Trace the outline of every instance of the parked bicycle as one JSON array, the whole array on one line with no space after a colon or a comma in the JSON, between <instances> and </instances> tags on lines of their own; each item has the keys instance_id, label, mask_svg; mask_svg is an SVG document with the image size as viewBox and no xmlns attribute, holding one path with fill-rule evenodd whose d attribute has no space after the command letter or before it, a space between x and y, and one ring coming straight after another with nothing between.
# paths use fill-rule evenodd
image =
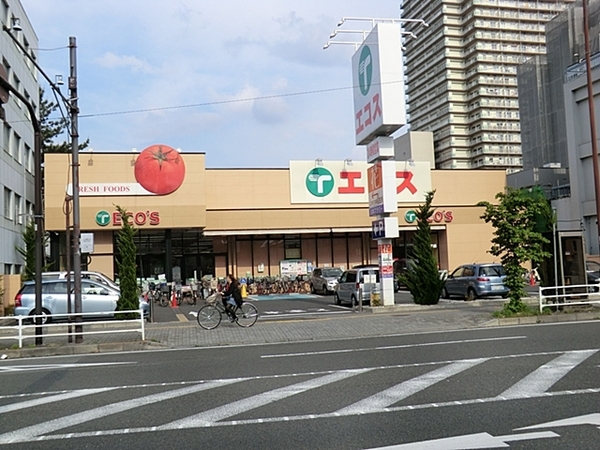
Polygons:
<instances>
[{"instance_id":1,"label":"parked bicycle","mask_svg":"<svg viewBox=\"0 0 600 450\"><path fill-rule=\"evenodd\" d=\"M147 299L149 303L154 302L158 302L161 306L165 307L169 305L168 288L165 292L160 288L162 287L150 282L149 287L147 294Z\"/></svg>"},{"instance_id":2,"label":"parked bicycle","mask_svg":"<svg viewBox=\"0 0 600 450\"><path fill-rule=\"evenodd\" d=\"M207 304L200 309L197 314L197 320L199 325L203 328L209 330L216 328L221 323L223 314L228 315L221 300L222 298L221 294L217 292L209 296L206 300ZM258 318L258 309L252 304L244 301L241 306L236 306L234 311L235 317L235 322L242 327L252 327Z\"/></svg>"}]
</instances>

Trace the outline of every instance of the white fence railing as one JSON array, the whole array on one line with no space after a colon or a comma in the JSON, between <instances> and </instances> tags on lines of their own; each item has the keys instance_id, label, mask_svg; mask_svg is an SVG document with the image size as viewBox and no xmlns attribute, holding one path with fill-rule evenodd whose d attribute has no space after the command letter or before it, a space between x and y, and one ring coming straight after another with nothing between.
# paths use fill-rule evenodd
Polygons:
<instances>
[{"instance_id":1,"label":"white fence railing","mask_svg":"<svg viewBox=\"0 0 600 450\"><path fill-rule=\"evenodd\" d=\"M45 338L67 336L111 334L120 333L140 332L142 340L145 340L145 326L144 311L140 309L136 310L90 313L80 313L45 315L41 316L32 315L28 316L13 316L17 324L0 327L0 340L18 340L19 349L23 347L23 341L27 339L33 339L41 336L34 333L38 326L44 329L41 337ZM135 314L136 318L132 319L114 320L97 320L78 323L73 322L56 322L57 319L74 318L78 316L93 317L100 317L113 316L117 314ZM36 325L36 317L41 317L45 320L51 318L51 322L39 325ZM74 327L81 324L84 330L80 333L74 333ZM140 324L136 327L132 327L128 324ZM68 327L72 329L69 333ZM5 330L9 330L8 335Z\"/></svg>"},{"instance_id":2,"label":"white fence railing","mask_svg":"<svg viewBox=\"0 0 600 450\"><path fill-rule=\"evenodd\" d=\"M600 304L600 285L596 284L590 285L573 285L546 287L539 287L539 309L542 313L543 308L552 307Z\"/></svg>"}]
</instances>

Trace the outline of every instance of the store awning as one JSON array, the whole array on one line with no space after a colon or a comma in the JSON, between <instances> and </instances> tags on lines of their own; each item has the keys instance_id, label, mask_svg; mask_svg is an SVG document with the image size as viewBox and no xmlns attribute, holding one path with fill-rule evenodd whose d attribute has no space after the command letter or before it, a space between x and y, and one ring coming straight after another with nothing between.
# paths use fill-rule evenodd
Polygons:
<instances>
[{"instance_id":1,"label":"store awning","mask_svg":"<svg viewBox=\"0 0 600 450\"><path fill-rule=\"evenodd\" d=\"M204 230L204 236L224 236L247 235L292 234L313 234L336 233L341 233L372 232L372 227L356 227L354 228L341 228L297 229L268 229L246 230ZM401 231L417 231L417 226L402 226L398 229ZM431 225L431 230L436 231L447 229L445 225Z\"/></svg>"}]
</instances>

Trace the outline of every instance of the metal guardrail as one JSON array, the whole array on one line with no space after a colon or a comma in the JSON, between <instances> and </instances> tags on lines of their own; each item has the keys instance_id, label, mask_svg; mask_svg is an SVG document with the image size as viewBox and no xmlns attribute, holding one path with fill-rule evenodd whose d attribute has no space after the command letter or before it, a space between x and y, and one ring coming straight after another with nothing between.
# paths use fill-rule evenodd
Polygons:
<instances>
[{"instance_id":1,"label":"metal guardrail","mask_svg":"<svg viewBox=\"0 0 600 450\"><path fill-rule=\"evenodd\" d=\"M585 284L583 285L573 285L546 287L539 286L539 308L541 314L543 308L552 307L600 304L600 284Z\"/></svg>"},{"instance_id":2,"label":"metal guardrail","mask_svg":"<svg viewBox=\"0 0 600 450\"><path fill-rule=\"evenodd\" d=\"M135 310L91 313L77 313L65 314L43 315L42 318L53 318L52 322L40 325L36 325L36 315L24 316L13 316L17 324L0 327L0 331L9 330L17 332L8 336L0 335L0 340L18 340L19 348L23 348L23 341L27 339L32 339L36 337L35 330L38 326L44 328L46 332L42 334L42 338L68 336L78 336L121 333L132 332L140 332L142 340L145 340L145 322L143 309ZM53 319L62 318L73 318L78 316L93 317L97 317L114 316L116 314L135 314L139 316L134 319L112 320L85 322L81 325L89 329L80 333L66 331L60 332L48 332L50 331L75 326L75 322L63 322L55 323ZM120 329L116 327L111 327L107 330L89 330L90 327L100 325L109 325L132 324L138 323L140 327L132 328Z\"/></svg>"}]
</instances>

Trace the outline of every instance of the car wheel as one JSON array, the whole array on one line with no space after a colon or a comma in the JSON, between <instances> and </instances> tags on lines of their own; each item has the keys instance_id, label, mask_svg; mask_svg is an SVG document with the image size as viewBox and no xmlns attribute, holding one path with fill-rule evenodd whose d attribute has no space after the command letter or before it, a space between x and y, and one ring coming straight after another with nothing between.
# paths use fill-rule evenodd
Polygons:
<instances>
[{"instance_id":1,"label":"car wheel","mask_svg":"<svg viewBox=\"0 0 600 450\"><path fill-rule=\"evenodd\" d=\"M45 308L42 308L42 312L41 321L42 325L44 325L52 322L51 312ZM32 316L35 314L35 309L31 311L30 311L29 315ZM35 324L35 322L32 318L32 324Z\"/></svg>"},{"instance_id":2,"label":"car wheel","mask_svg":"<svg viewBox=\"0 0 600 450\"><path fill-rule=\"evenodd\" d=\"M441 297L444 299L449 299L450 297L450 296L446 288L444 287L442 288Z\"/></svg>"},{"instance_id":3,"label":"car wheel","mask_svg":"<svg viewBox=\"0 0 600 450\"><path fill-rule=\"evenodd\" d=\"M313 284L310 285L310 290L312 294L316 294L316 292L315 288Z\"/></svg>"},{"instance_id":4,"label":"car wheel","mask_svg":"<svg viewBox=\"0 0 600 450\"><path fill-rule=\"evenodd\" d=\"M323 285L323 295L327 295L328 294L328 290L326 285Z\"/></svg>"},{"instance_id":5,"label":"car wheel","mask_svg":"<svg viewBox=\"0 0 600 450\"><path fill-rule=\"evenodd\" d=\"M334 300L335 304L339 306L340 304L341 306L341 301L337 293L334 293Z\"/></svg>"},{"instance_id":6,"label":"car wheel","mask_svg":"<svg viewBox=\"0 0 600 450\"><path fill-rule=\"evenodd\" d=\"M351 305L354 307L358 307L359 305L359 304L355 296L353 295L352 294L351 301Z\"/></svg>"},{"instance_id":7,"label":"car wheel","mask_svg":"<svg viewBox=\"0 0 600 450\"><path fill-rule=\"evenodd\" d=\"M469 288L467 292L466 298L466 301L472 301L476 300L477 296L475 291L473 288Z\"/></svg>"}]
</instances>

